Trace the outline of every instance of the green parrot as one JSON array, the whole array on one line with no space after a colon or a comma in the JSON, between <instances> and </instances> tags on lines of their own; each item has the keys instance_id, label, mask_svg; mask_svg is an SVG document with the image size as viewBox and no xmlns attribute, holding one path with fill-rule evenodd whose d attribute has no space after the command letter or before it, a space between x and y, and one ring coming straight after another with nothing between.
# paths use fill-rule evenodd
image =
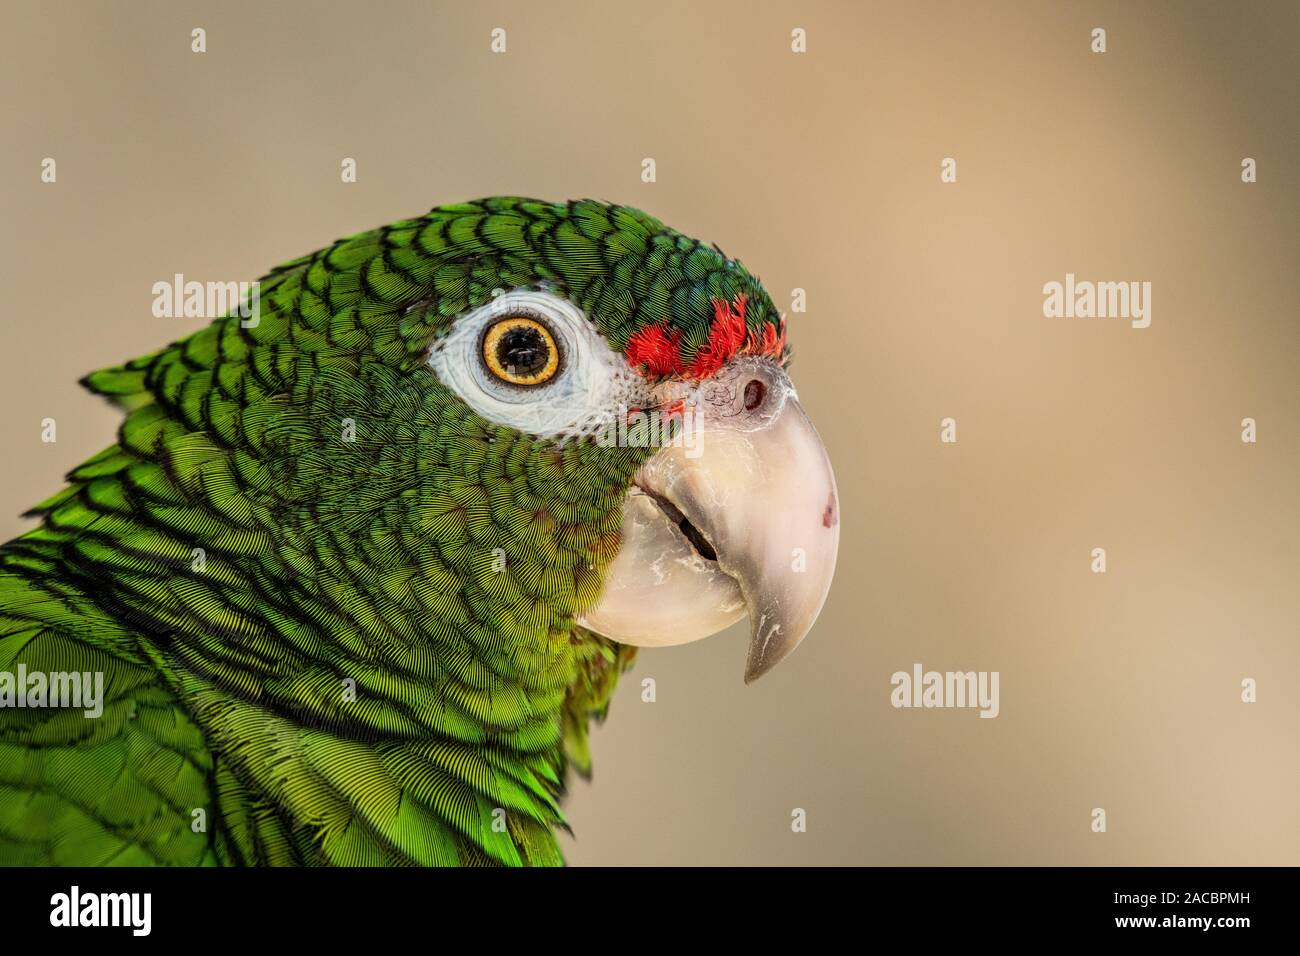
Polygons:
<instances>
[{"instance_id":1,"label":"green parrot","mask_svg":"<svg viewBox=\"0 0 1300 956\"><path fill-rule=\"evenodd\" d=\"M556 837L568 775L590 773L588 736L639 646L676 644L712 635L748 614L752 626L745 677L752 681L789 653L810 629L830 588L839 537L838 499L829 460L788 379L785 322L758 281L738 262L632 208L592 201L559 202L503 197L453 205L348 238L272 270L239 308L158 352L88 375L82 382L125 412L117 442L70 472L67 487L31 510L41 524L0 548L0 863L14 865L562 865Z\"/></svg>"}]
</instances>

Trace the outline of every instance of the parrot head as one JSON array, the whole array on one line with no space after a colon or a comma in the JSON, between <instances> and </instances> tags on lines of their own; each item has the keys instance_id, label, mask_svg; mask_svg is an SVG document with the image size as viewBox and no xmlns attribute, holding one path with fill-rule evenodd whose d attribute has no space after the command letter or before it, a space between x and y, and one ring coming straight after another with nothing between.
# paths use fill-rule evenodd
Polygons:
<instances>
[{"instance_id":1,"label":"parrot head","mask_svg":"<svg viewBox=\"0 0 1300 956\"><path fill-rule=\"evenodd\" d=\"M116 518L136 563L95 579L125 613L150 616L150 630L231 633L279 645L290 621L331 638L311 645L337 675L347 660L373 662L442 684L476 720L534 713L572 676L571 635L580 627L622 645L673 645L714 634L748 614L752 633L744 677L752 681L789 653L810 629L827 595L836 559L840 515L831 465L787 375L786 325L762 287L740 263L634 209L592 201L557 203L502 197L448 206L348 238L277 268L261 280L252 318L232 314L157 353L87 376L87 387L116 399L129 413L111 467L131 478L131 516ZM150 548L184 561L198 547L222 572L178 580L171 566L141 564ZM241 686L227 651L197 637L192 655L227 685ZM94 484L110 466L96 461L73 473L74 482ZM511 702L492 681L517 680L527 704ZM296 638L281 651L297 660L306 653ZM84 561L116 561L107 546Z\"/></svg>"}]
</instances>

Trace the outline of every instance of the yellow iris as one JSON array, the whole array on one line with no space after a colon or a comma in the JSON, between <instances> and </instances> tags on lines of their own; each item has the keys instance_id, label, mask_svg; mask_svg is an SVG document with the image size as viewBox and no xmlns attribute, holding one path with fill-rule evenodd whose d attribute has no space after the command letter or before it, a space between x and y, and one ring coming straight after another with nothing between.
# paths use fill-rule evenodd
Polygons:
<instances>
[{"instance_id":1,"label":"yellow iris","mask_svg":"<svg viewBox=\"0 0 1300 956\"><path fill-rule=\"evenodd\" d=\"M543 324L527 316L510 316L497 321L488 330L483 339L483 359L489 370L502 381L517 385L538 385L550 380L559 369L559 353L550 330Z\"/></svg>"}]
</instances>

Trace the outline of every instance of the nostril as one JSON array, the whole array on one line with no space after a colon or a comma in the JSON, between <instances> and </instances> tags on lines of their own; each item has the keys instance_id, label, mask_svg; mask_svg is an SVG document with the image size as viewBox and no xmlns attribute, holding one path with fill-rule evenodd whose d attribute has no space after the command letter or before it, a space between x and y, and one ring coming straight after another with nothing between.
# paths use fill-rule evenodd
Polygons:
<instances>
[{"instance_id":1,"label":"nostril","mask_svg":"<svg viewBox=\"0 0 1300 956\"><path fill-rule=\"evenodd\" d=\"M765 384L760 380L756 379L752 379L745 386L743 395L744 403L744 408L751 411L759 407L763 402L765 398L767 389Z\"/></svg>"}]
</instances>

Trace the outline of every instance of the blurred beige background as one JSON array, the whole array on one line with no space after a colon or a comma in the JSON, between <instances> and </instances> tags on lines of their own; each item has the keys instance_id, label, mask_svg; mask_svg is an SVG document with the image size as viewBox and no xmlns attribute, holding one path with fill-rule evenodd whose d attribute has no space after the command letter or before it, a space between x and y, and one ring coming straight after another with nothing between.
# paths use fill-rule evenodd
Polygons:
<instances>
[{"instance_id":1,"label":"blurred beige background","mask_svg":"<svg viewBox=\"0 0 1300 956\"><path fill-rule=\"evenodd\" d=\"M83 373L157 348L198 324L151 317L151 283L171 277L242 280L345 235L447 202L499 193L631 203L744 259L784 307L802 286L809 311L790 317L795 380L838 469L844 524L838 578L817 628L795 655L754 687L743 686L744 629L693 646L645 652L595 740L595 779L570 798L573 864L1300 864L1300 586L1299 277L1300 7L1293 3L872 4L612 3L6 3L0 39L5 312L0 330L4 537L28 527L16 514L60 487L62 473L111 442L119 416L74 384ZM917 662L938 670L1000 670L1001 716L891 708L889 676ZM1082 279L1152 281L1153 324L1142 331L1121 320L1044 319L1041 287L1070 271ZM957 419L957 445L939 443L940 419ZM507 29L508 53L489 53L489 31ZM958 183L940 184L939 162L957 158ZM342 157L358 160L359 182L340 183ZM1258 419L1258 444L1239 441L1244 416ZM658 702L640 702L637 681L656 678ZM59 421L57 445L38 440L45 416ZM1108 30L1108 53L1089 52L1089 31ZM1092 548L1107 548L1109 572L1090 572ZM1107 809L1108 833L1090 832L1091 808ZM1244 677L1258 680L1259 703L1239 701ZM189 52L194 26L207 29L208 53ZM58 184L39 182L45 156L57 159ZM1258 160L1259 182L1241 183L1240 161ZM790 52L792 28L807 30L808 53ZM658 182L640 182L642 158L657 159ZM807 833L790 832L794 807L808 811Z\"/></svg>"}]
</instances>

